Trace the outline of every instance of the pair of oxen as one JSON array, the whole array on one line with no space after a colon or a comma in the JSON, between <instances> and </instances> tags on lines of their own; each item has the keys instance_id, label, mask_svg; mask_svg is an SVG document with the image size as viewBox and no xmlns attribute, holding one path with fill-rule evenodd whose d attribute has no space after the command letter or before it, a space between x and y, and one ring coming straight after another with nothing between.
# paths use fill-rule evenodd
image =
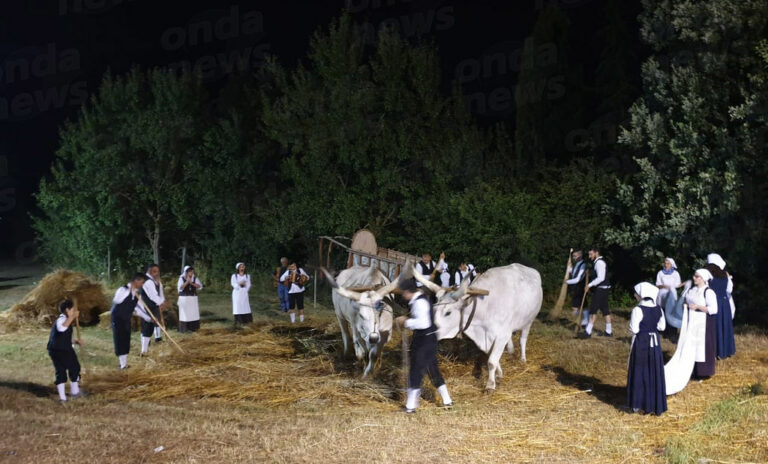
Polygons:
<instances>
[{"instance_id":1,"label":"pair of oxen","mask_svg":"<svg viewBox=\"0 0 768 464\"><path fill-rule=\"evenodd\" d=\"M397 291L398 281L413 276L437 298L433 313L438 339L448 339L461 335L472 340L479 349L487 354L488 379L486 385L486 390L495 390L497 377L502 378L500 359L505 347L510 354L514 350L512 336L514 332L520 331L521 361L526 361L526 341L531 326L541 307L543 295L540 274L534 269L518 264L492 268L481 274L471 284L468 278L456 289L442 288L427 279L414 269L412 263L407 263L398 279L392 282L379 270L374 267L355 266L341 271L335 279L326 272L326 276L334 287L332 296L336 315L341 329L345 355L350 355L353 347L356 357L365 364L363 377L371 375L392 332L393 324L392 293Z\"/></svg>"}]
</instances>

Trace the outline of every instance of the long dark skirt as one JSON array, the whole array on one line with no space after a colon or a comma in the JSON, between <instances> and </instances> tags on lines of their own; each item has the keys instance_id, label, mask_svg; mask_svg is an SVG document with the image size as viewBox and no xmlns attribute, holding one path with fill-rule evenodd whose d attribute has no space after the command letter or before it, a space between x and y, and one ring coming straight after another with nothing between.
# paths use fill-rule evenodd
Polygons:
<instances>
[{"instance_id":1,"label":"long dark skirt","mask_svg":"<svg viewBox=\"0 0 768 464\"><path fill-rule=\"evenodd\" d=\"M234 317L234 321L236 325L239 324L249 324L253 322L253 317L251 313L247 313L249 314L235 314Z\"/></svg>"},{"instance_id":2,"label":"long dark skirt","mask_svg":"<svg viewBox=\"0 0 768 464\"><path fill-rule=\"evenodd\" d=\"M187 332L197 332L200 328L200 319L195 321L179 321L179 326L178 330L182 333Z\"/></svg>"},{"instance_id":3,"label":"long dark skirt","mask_svg":"<svg viewBox=\"0 0 768 464\"><path fill-rule=\"evenodd\" d=\"M648 332L640 332L636 337L632 346L629 362L627 382L627 405L633 409L640 409L647 413L661 414L667 410L665 377L664 376L664 362L661 348L658 343L659 337L656 333L655 346L651 347L651 337Z\"/></svg>"},{"instance_id":4,"label":"long dark skirt","mask_svg":"<svg viewBox=\"0 0 768 464\"><path fill-rule=\"evenodd\" d=\"M130 319L126 321L118 319L112 318L111 323L115 355L118 356L129 354L131 334L131 323Z\"/></svg>"},{"instance_id":5,"label":"long dark skirt","mask_svg":"<svg viewBox=\"0 0 768 464\"><path fill-rule=\"evenodd\" d=\"M717 344L716 343L716 323L715 321L716 315L707 315L706 322L705 347L705 362L697 362L694 364L693 375L694 378L705 378L713 376L715 373L715 360Z\"/></svg>"}]
</instances>

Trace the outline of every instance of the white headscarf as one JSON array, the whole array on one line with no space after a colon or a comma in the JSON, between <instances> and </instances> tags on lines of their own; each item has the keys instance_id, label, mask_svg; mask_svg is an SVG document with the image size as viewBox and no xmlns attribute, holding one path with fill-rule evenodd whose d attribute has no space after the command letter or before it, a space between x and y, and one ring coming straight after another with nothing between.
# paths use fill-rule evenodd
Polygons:
<instances>
[{"instance_id":1,"label":"white headscarf","mask_svg":"<svg viewBox=\"0 0 768 464\"><path fill-rule=\"evenodd\" d=\"M699 275L705 282L709 283L709 281L711 281L713 277L711 273L706 269L702 269L695 270L695 274L699 274Z\"/></svg>"},{"instance_id":2,"label":"white headscarf","mask_svg":"<svg viewBox=\"0 0 768 464\"><path fill-rule=\"evenodd\" d=\"M647 282L641 282L634 286L634 292L641 297L641 301L649 299L655 304L659 291L657 287Z\"/></svg>"},{"instance_id":3,"label":"white headscarf","mask_svg":"<svg viewBox=\"0 0 768 464\"><path fill-rule=\"evenodd\" d=\"M193 268L193 266L188 265L186 266L185 266L180 276L181 277L183 278L186 274L188 270Z\"/></svg>"},{"instance_id":4,"label":"white headscarf","mask_svg":"<svg viewBox=\"0 0 768 464\"><path fill-rule=\"evenodd\" d=\"M244 265L244 263L243 262L239 262L237 263L235 269L237 273L239 270L240 265Z\"/></svg>"},{"instance_id":5,"label":"white headscarf","mask_svg":"<svg viewBox=\"0 0 768 464\"><path fill-rule=\"evenodd\" d=\"M718 266L721 270L724 270L726 263L720 255L716 253L710 253L707 257L707 263L710 264L714 264Z\"/></svg>"},{"instance_id":6,"label":"white headscarf","mask_svg":"<svg viewBox=\"0 0 768 464\"><path fill-rule=\"evenodd\" d=\"M667 257L666 256L665 261L670 261L672 268L672 269L676 269L677 267L674 259L670 257Z\"/></svg>"}]
</instances>

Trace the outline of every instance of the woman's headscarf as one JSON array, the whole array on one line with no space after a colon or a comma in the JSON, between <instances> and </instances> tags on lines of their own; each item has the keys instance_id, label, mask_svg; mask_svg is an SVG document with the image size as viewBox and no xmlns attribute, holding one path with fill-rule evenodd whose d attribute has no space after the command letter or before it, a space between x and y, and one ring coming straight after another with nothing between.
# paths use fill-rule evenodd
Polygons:
<instances>
[{"instance_id":1,"label":"woman's headscarf","mask_svg":"<svg viewBox=\"0 0 768 464\"><path fill-rule=\"evenodd\" d=\"M184 278L186 274L189 269L194 269L193 266L189 265L188 265L184 267L182 272L180 276L182 278Z\"/></svg>"},{"instance_id":2,"label":"woman's headscarf","mask_svg":"<svg viewBox=\"0 0 768 464\"><path fill-rule=\"evenodd\" d=\"M245 263L242 262L238 262L236 265L235 269L237 273L239 271L239 267Z\"/></svg>"},{"instance_id":3,"label":"woman's headscarf","mask_svg":"<svg viewBox=\"0 0 768 464\"><path fill-rule=\"evenodd\" d=\"M695 271L695 274L699 274L699 275L705 282L709 283L709 281L711 281L713 277L709 270L705 269L702 268Z\"/></svg>"},{"instance_id":4,"label":"woman's headscarf","mask_svg":"<svg viewBox=\"0 0 768 464\"><path fill-rule=\"evenodd\" d=\"M659 291L657 287L647 282L641 282L634 286L634 290L636 294L640 296L641 302L647 300L651 300L655 304Z\"/></svg>"},{"instance_id":5,"label":"woman's headscarf","mask_svg":"<svg viewBox=\"0 0 768 464\"><path fill-rule=\"evenodd\" d=\"M664 267L663 269L662 267L662 272L666 275L670 275L675 272L676 268L676 264L673 258L669 257L665 257L665 262L670 260L671 266L672 267L668 270Z\"/></svg>"},{"instance_id":6,"label":"woman's headscarf","mask_svg":"<svg viewBox=\"0 0 768 464\"><path fill-rule=\"evenodd\" d=\"M722 270L724 270L726 263L724 260L719 254L715 253L710 253L707 257L707 263L710 264L714 264L720 268Z\"/></svg>"}]
</instances>

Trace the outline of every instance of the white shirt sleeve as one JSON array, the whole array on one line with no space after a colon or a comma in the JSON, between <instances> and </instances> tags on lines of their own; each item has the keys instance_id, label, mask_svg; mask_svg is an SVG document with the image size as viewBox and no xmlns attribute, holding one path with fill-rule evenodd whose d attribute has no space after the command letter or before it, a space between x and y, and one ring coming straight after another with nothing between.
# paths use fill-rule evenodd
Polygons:
<instances>
[{"instance_id":1,"label":"white shirt sleeve","mask_svg":"<svg viewBox=\"0 0 768 464\"><path fill-rule=\"evenodd\" d=\"M436 267L436 268L438 271L447 270L447 266L446 262L442 259L440 259L437 264Z\"/></svg>"},{"instance_id":2,"label":"white shirt sleeve","mask_svg":"<svg viewBox=\"0 0 768 464\"><path fill-rule=\"evenodd\" d=\"M566 281L567 285L572 285L578 283L581 279L582 276L584 272L584 268L582 267L579 271L577 275L573 278Z\"/></svg>"},{"instance_id":3,"label":"white shirt sleeve","mask_svg":"<svg viewBox=\"0 0 768 464\"><path fill-rule=\"evenodd\" d=\"M251 280L249 275L247 273L246 276L246 284L244 288L247 291L249 291L251 287Z\"/></svg>"},{"instance_id":4,"label":"white shirt sleeve","mask_svg":"<svg viewBox=\"0 0 768 464\"><path fill-rule=\"evenodd\" d=\"M427 329L431 326L430 309L429 303L425 300L418 297L411 307L411 317L405 320L404 325L407 329L414 330L423 329Z\"/></svg>"},{"instance_id":5,"label":"white shirt sleeve","mask_svg":"<svg viewBox=\"0 0 768 464\"><path fill-rule=\"evenodd\" d=\"M239 287L239 285L237 281L237 274L232 274L231 281L231 285L233 288L234 289L238 289Z\"/></svg>"},{"instance_id":6,"label":"white shirt sleeve","mask_svg":"<svg viewBox=\"0 0 768 464\"><path fill-rule=\"evenodd\" d=\"M185 278L180 276L178 281L177 288L179 292L183 291L184 285L186 281Z\"/></svg>"},{"instance_id":7,"label":"white shirt sleeve","mask_svg":"<svg viewBox=\"0 0 768 464\"><path fill-rule=\"evenodd\" d=\"M731 276L729 274L728 278L728 282L727 285L726 290L728 294L732 294L733 290L733 281Z\"/></svg>"},{"instance_id":8,"label":"white shirt sleeve","mask_svg":"<svg viewBox=\"0 0 768 464\"><path fill-rule=\"evenodd\" d=\"M195 283L199 285L198 289L196 290L202 290L203 288L203 286L199 278L195 277Z\"/></svg>"},{"instance_id":9,"label":"white shirt sleeve","mask_svg":"<svg viewBox=\"0 0 768 464\"><path fill-rule=\"evenodd\" d=\"M290 270L289 272L288 270L284 272L279 279L280 282L284 282L288 277L290 274Z\"/></svg>"},{"instance_id":10,"label":"white shirt sleeve","mask_svg":"<svg viewBox=\"0 0 768 464\"><path fill-rule=\"evenodd\" d=\"M601 259L595 263L594 267L596 272L596 278L591 282L587 285L591 288L599 285L603 282L605 278L606 266L605 261Z\"/></svg>"},{"instance_id":11,"label":"white shirt sleeve","mask_svg":"<svg viewBox=\"0 0 768 464\"><path fill-rule=\"evenodd\" d=\"M60 332L65 332L68 328L68 327L64 325L67 319L66 315L62 314L57 318L56 323L57 331Z\"/></svg>"},{"instance_id":12,"label":"white shirt sleeve","mask_svg":"<svg viewBox=\"0 0 768 464\"><path fill-rule=\"evenodd\" d=\"M654 284L658 286L661 285L665 285L663 281L663 271L658 271L656 277L656 284Z\"/></svg>"},{"instance_id":13,"label":"white shirt sleeve","mask_svg":"<svg viewBox=\"0 0 768 464\"><path fill-rule=\"evenodd\" d=\"M153 280L147 279L143 286L143 290L147 295L155 304L159 306L164 303L165 300L163 295L163 291L162 286L159 293L156 289Z\"/></svg>"},{"instance_id":14,"label":"white shirt sleeve","mask_svg":"<svg viewBox=\"0 0 768 464\"><path fill-rule=\"evenodd\" d=\"M673 289L676 289L682 286L682 281L679 272L675 271L674 271L672 275L672 281L671 285Z\"/></svg>"},{"instance_id":15,"label":"white shirt sleeve","mask_svg":"<svg viewBox=\"0 0 768 464\"><path fill-rule=\"evenodd\" d=\"M303 268L300 268L299 271L300 275L306 276L307 278L308 281L310 277Z\"/></svg>"},{"instance_id":16,"label":"white shirt sleeve","mask_svg":"<svg viewBox=\"0 0 768 464\"><path fill-rule=\"evenodd\" d=\"M138 316L147 322L153 322L151 318L146 311L142 308L140 304L137 304L134 309L134 314Z\"/></svg>"},{"instance_id":17,"label":"white shirt sleeve","mask_svg":"<svg viewBox=\"0 0 768 464\"><path fill-rule=\"evenodd\" d=\"M126 298L126 297L130 296L130 291L128 288L124 287L119 287L116 291L113 300L113 304L118 304L123 302Z\"/></svg>"},{"instance_id":18,"label":"white shirt sleeve","mask_svg":"<svg viewBox=\"0 0 768 464\"><path fill-rule=\"evenodd\" d=\"M639 332L640 324L643 318L643 314L642 309L638 306L633 308L631 315L630 322L629 326L630 330L633 334L637 334Z\"/></svg>"},{"instance_id":19,"label":"white shirt sleeve","mask_svg":"<svg viewBox=\"0 0 768 464\"><path fill-rule=\"evenodd\" d=\"M717 298L714 290L708 287L704 290L705 296L705 306L707 307L707 311L709 315L717 314L718 310ZM707 291L708 288L711 291Z\"/></svg>"}]
</instances>

